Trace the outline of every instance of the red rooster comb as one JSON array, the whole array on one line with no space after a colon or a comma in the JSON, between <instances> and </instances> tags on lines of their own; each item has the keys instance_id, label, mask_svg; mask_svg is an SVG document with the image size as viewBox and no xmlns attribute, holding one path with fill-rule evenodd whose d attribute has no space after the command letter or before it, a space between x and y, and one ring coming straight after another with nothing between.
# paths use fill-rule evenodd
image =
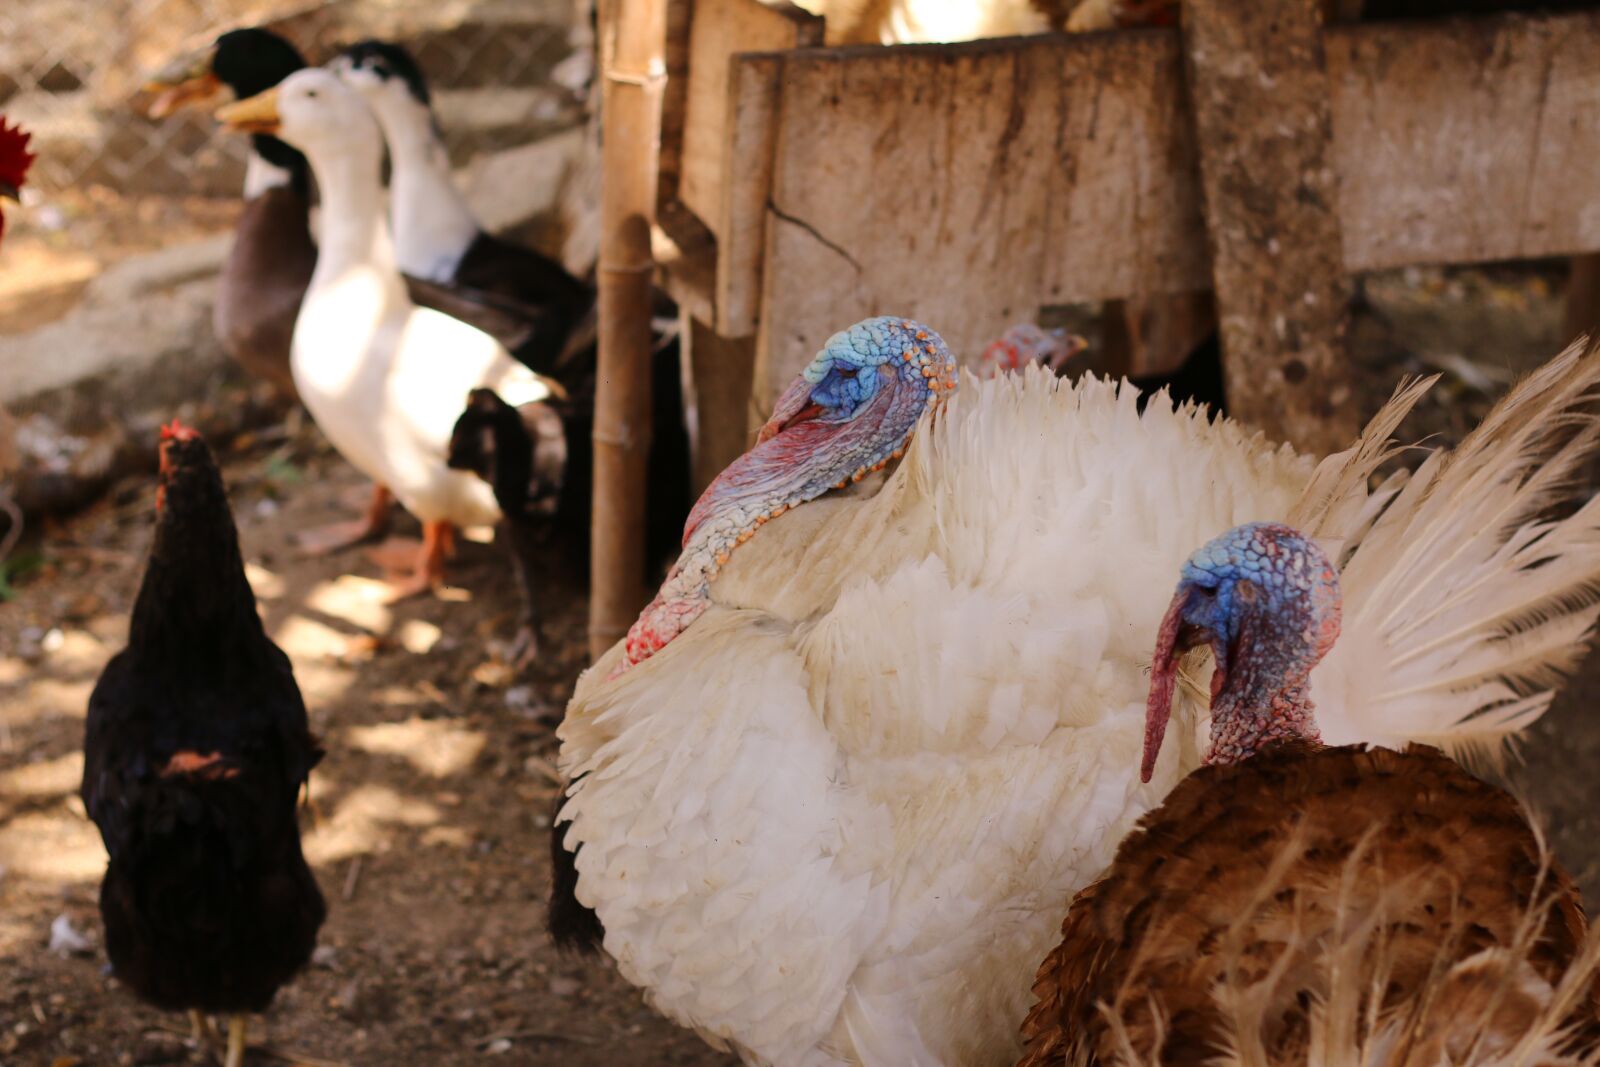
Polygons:
<instances>
[{"instance_id":1,"label":"red rooster comb","mask_svg":"<svg viewBox=\"0 0 1600 1067\"><path fill-rule=\"evenodd\" d=\"M160 436L162 441L174 440L187 441L198 439L200 435L194 428L184 425L179 418L174 418L170 424L163 425L160 430Z\"/></svg>"},{"instance_id":2,"label":"red rooster comb","mask_svg":"<svg viewBox=\"0 0 1600 1067\"><path fill-rule=\"evenodd\" d=\"M32 136L18 126L8 126L3 117L0 117L0 198L18 196L29 168L36 157L26 149ZM0 236L4 231L4 214L0 211Z\"/></svg>"},{"instance_id":3,"label":"red rooster comb","mask_svg":"<svg viewBox=\"0 0 1600 1067\"><path fill-rule=\"evenodd\" d=\"M162 480L157 492L157 507L158 513L165 505L166 478L174 472L174 462L169 453L169 445L174 442L184 442L200 440L200 435L194 428L185 425L175 417L172 422L160 428L160 444L158 449L159 471Z\"/></svg>"},{"instance_id":4,"label":"red rooster comb","mask_svg":"<svg viewBox=\"0 0 1600 1067\"><path fill-rule=\"evenodd\" d=\"M0 116L0 187L9 187L14 190L20 189L31 165L37 156L27 150L32 136L18 125L8 125L4 118Z\"/></svg>"}]
</instances>

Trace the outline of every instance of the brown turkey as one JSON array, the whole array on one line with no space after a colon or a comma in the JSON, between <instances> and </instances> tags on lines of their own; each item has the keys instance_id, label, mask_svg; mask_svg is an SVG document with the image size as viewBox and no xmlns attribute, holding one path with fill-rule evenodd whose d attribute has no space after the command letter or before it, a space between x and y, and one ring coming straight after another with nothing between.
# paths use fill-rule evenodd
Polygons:
<instances>
[{"instance_id":1,"label":"brown turkey","mask_svg":"<svg viewBox=\"0 0 1600 1067\"><path fill-rule=\"evenodd\" d=\"M1228 1064L1548 1065L1589 1062L1600 1053L1593 974L1595 954L1576 887L1547 854L1518 804L1505 792L1478 780L1435 749L1414 744L1404 751L1321 745L1307 679L1338 634L1342 601L1335 567L1313 542L1281 524L1255 523L1224 533L1191 557L1160 630L1147 713L1144 772L1147 779L1163 739L1182 652L1208 642L1213 655L1211 746L1206 765L1190 775L1124 840L1105 875L1076 895L1063 926L1063 940L1038 970L1035 1007L1026 1019L1024 1067L1075 1064L1203 1065Z\"/></svg>"}]
</instances>

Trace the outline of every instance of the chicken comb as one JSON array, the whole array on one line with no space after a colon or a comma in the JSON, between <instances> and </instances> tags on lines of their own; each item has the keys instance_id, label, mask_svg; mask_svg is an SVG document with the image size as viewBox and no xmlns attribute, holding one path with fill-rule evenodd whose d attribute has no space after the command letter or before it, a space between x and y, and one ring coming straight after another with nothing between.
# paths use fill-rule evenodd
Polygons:
<instances>
[{"instance_id":1,"label":"chicken comb","mask_svg":"<svg viewBox=\"0 0 1600 1067\"><path fill-rule=\"evenodd\" d=\"M7 183L17 187L21 186L31 165L38 156L27 150L32 136L19 125L8 125L4 118L0 116L0 183Z\"/></svg>"},{"instance_id":2,"label":"chicken comb","mask_svg":"<svg viewBox=\"0 0 1600 1067\"><path fill-rule=\"evenodd\" d=\"M184 425L179 418L174 418L170 424L163 425L160 430L160 438L163 442L169 440L188 441L199 439L200 435L194 428Z\"/></svg>"}]
</instances>

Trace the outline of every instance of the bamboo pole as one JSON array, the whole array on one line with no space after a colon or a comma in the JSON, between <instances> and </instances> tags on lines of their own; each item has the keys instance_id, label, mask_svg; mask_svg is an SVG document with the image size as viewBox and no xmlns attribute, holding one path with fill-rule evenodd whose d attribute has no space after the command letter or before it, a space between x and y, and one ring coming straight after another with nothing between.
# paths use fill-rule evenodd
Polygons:
<instances>
[{"instance_id":1,"label":"bamboo pole","mask_svg":"<svg viewBox=\"0 0 1600 1067\"><path fill-rule=\"evenodd\" d=\"M598 377L593 428L594 468L591 544L591 599L588 636L591 657L596 658L625 633L645 601L643 552L647 462L650 437L652 226L656 196L660 111L664 85L665 0L599 0L602 142L601 232L598 264L599 330Z\"/></svg>"}]
</instances>

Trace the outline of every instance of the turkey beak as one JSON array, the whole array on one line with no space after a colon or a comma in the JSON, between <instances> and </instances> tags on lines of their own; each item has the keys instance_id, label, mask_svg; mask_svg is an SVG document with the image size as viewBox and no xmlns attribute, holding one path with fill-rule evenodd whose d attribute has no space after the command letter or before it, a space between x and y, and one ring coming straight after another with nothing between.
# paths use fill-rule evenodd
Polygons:
<instances>
[{"instance_id":1,"label":"turkey beak","mask_svg":"<svg viewBox=\"0 0 1600 1067\"><path fill-rule=\"evenodd\" d=\"M1061 339L1059 350L1050 361L1050 367L1053 372L1059 373L1063 367L1079 356L1089 348L1089 342L1080 335L1068 334Z\"/></svg>"},{"instance_id":2,"label":"turkey beak","mask_svg":"<svg viewBox=\"0 0 1600 1067\"><path fill-rule=\"evenodd\" d=\"M273 134L277 132L281 121L277 106L278 89L274 87L252 97L219 108L215 113L215 117L231 130L248 133Z\"/></svg>"},{"instance_id":3,"label":"turkey beak","mask_svg":"<svg viewBox=\"0 0 1600 1067\"><path fill-rule=\"evenodd\" d=\"M201 107L215 102L225 88L212 70L215 53L215 45L201 51L184 56L165 67L143 86L144 91L156 95L146 108L147 117L161 119L187 107Z\"/></svg>"},{"instance_id":4,"label":"turkey beak","mask_svg":"<svg viewBox=\"0 0 1600 1067\"><path fill-rule=\"evenodd\" d=\"M1152 663L1151 685L1147 701L1144 747L1141 768L1141 782L1150 782L1170 717L1179 663L1186 652L1202 643L1211 635L1208 631L1184 622L1183 615L1194 592L1187 586L1179 589L1161 622ZM1222 671L1220 657L1218 671Z\"/></svg>"},{"instance_id":5,"label":"turkey beak","mask_svg":"<svg viewBox=\"0 0 1600 1067\"><path fill-rule=\"evenodd\" d=\"M771 417L758 431L756 445L763 444L785 430L801 422L812 420L824 413L826 409L812 402L811 395L813 384L803 377L799 377L777 400Z\"/></svg>"}]
</instances>

